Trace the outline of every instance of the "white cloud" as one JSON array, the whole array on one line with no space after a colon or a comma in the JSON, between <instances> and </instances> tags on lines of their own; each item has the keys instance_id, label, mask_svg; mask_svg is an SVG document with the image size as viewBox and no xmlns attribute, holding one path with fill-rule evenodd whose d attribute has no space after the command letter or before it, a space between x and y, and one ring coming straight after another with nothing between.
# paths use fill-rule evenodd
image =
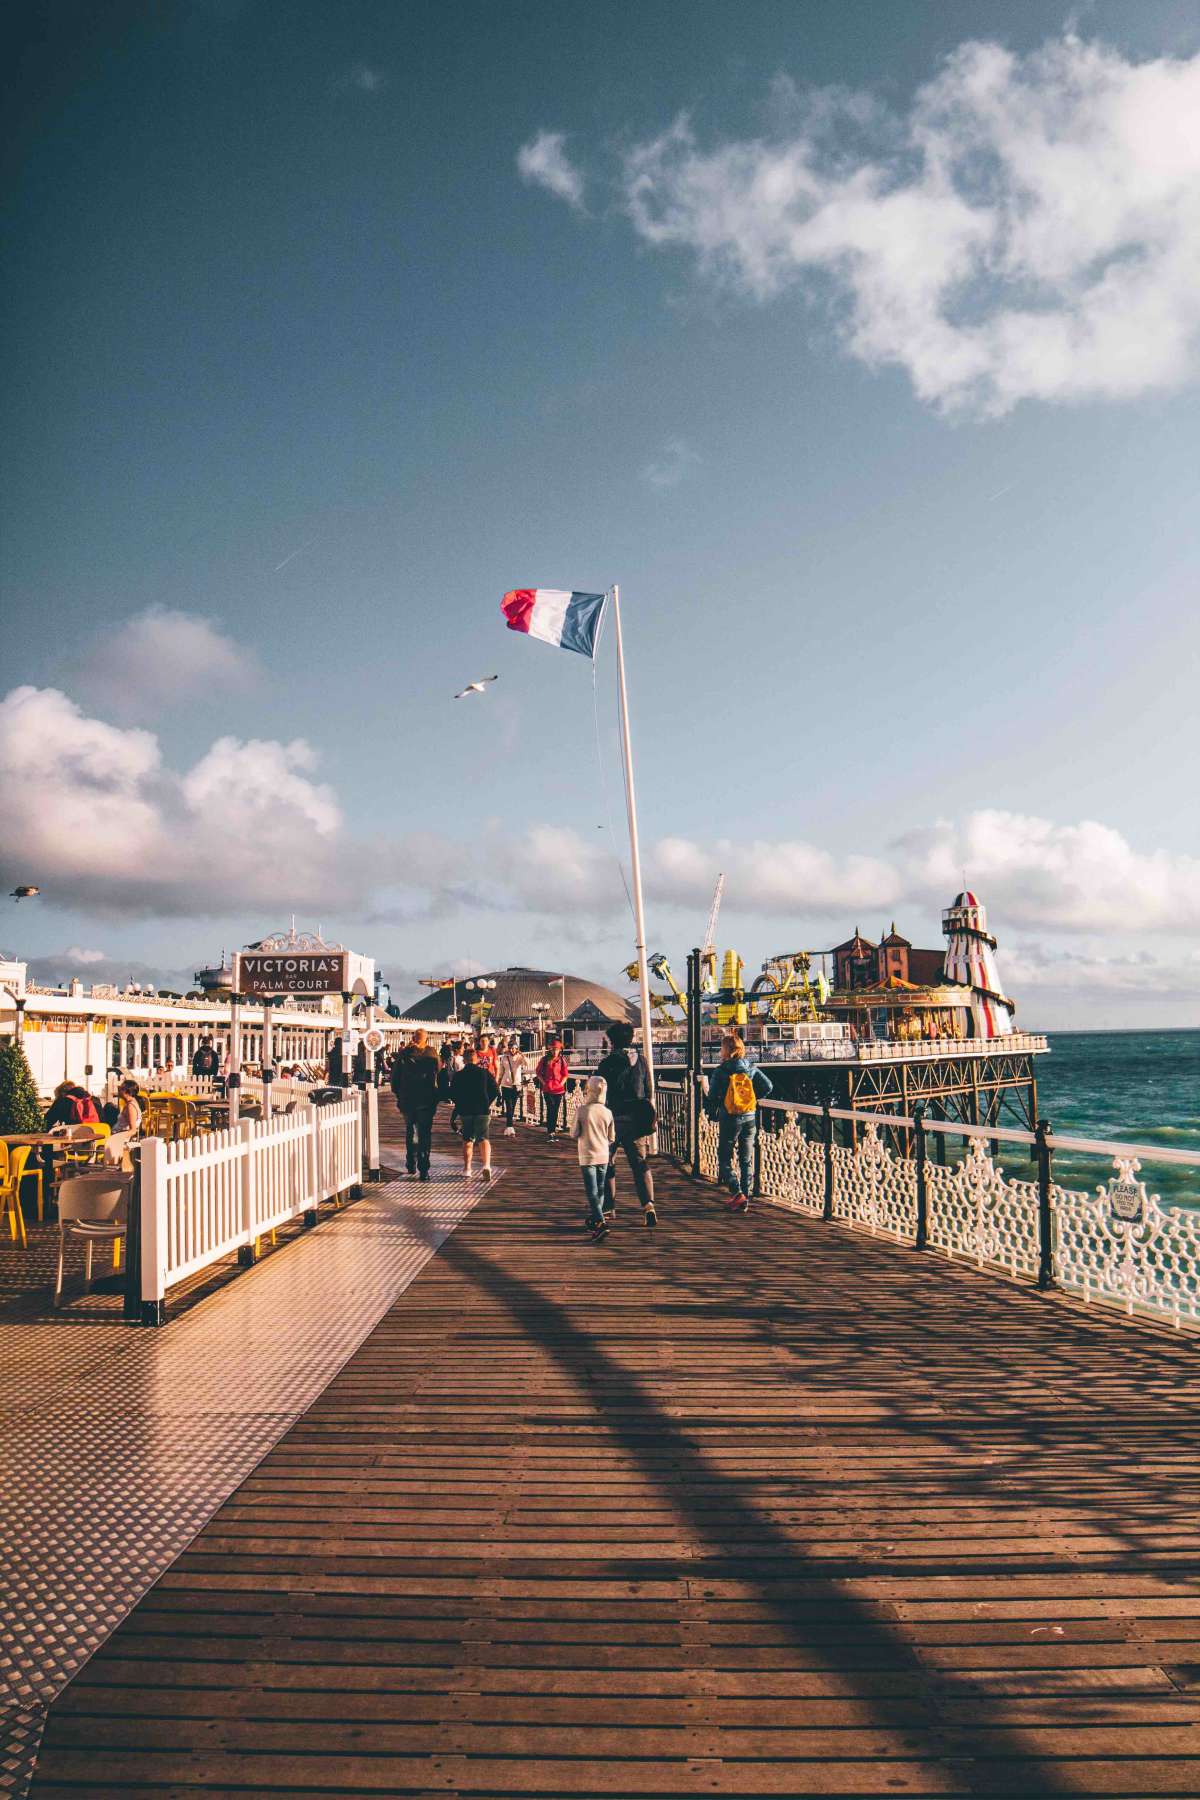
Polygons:
<instances>
[{"instance_id":1,"label":"white cloud","mask_svg":"<svg viewBox=\"0 0 1200 1800\"><path fill-rule=\"evenodd\" d=\"M622 200L637 233L652 246L690 250L706 274L761 302L824 279L845 302L844 338L851 353L868 364L903 367L921 398L940 407L1001 416L1021 400L1117 399L1174 389L1196 378L1200 351L1200 56L1136 61L1070 34L1022 58L994 43L966 42L916 95L905 118L888 121L864 98L827 91L790 108L792 126L770 137L701 145L687 117L627 153L622 168Z\"/></svg>"},{"instance_id":2,"label":"white cloud","mask_svg":"<svg viewBox=\"0 0 1200 1800\"><path fill-rule=\"evenodd\" d=\"M1163 959L1147 950L1109 954L1094 946L1077 949L1020 941L1003 947L1003 975L1010 993L1032 993L1037 1000L1046 995L1068 995L1097 1000L1102 1005L1107 998L1126 996L1141 1001L1170 1002L1193 1006L1200 997L1200 957L1194 952L1179 958Z\"/></svg>"},{"instance_id":3,"label":"white cloud","mask_svg":"<svg viewBox=\"0 0 1200 1800\"><path fill-rule=\"evenodd\" d=\"M309 779L315 755L304 742L218 740L193 768L181 775L164 768L157 738L146 730L118 727L88 716L58 690L21 687L0 701L0 858L5 879L38 881L48 902L141 917L226 914L248 906L275 912L285 898L301 908L349 900L355 882L343 852L340 811L330 789Z\"/></svg>"},{"instance_id":4,"label":"white cloud","mask_svg":"<svg viewBox=\"0 0 1200 1800\"><path fill-rule=\"evenodd\" d=\"M121 988L131 983L185 993L194 986L191 971L169 969L137 960L72 946L66 950L29 957L27 965L29 978L45 986L67 985L77 975L86 985L107 984Z\"/></svg>"},{"instance_id":5,"label":"white cloud","mask_svg":"<svg viewBox=\"0 0 1200 1800\"><path fill-rule=\"evenodd\" d=\"M342 94L353 91L372 96L382 91L388 80L387 71L361 60L351 65L332 81L332 92Z\"/></svg>"},{"instance_id":6,"label":"white cloud","mask_svg":"<svg viewBox=\"0 0 1200 1800\"><path fill-rule=\"evenodd\" d=\"M677 487L701 460L697 452L682 438L672 437L665 441L660 451L644 465L641 471L642 479L649 485L658 489L665 490Z\"/></svg>"},{"instance_id":7,"label":"white cloud","mask_svg":"<svg viewBox=\"0 0 1200 1800\"><path fill-rule=\"evenodd\" d=\"M153 606L125 621L91 649L79 675L82 688L124 718L157 716L187 697L246 689L258 679L258 665L253 653L220 630L211 619L167 607Z\"/></svg>"},{"instance_id":8,"label":"white cloud","mask_svg":"<svg viewBox=\"0 0 1200 1800\"><path fill-rule=\"evenodd\" d=\"M474 841L427 832L363 842L348 833L335 792L316 778L316 753L303 741L218 739L189 769L166 769L155 734L90 717L59 690L20 687L0 701L0 883L36 882L48 903L135 917L225 915L251 910L275 917L283 906L330 916L338 910L384 922L455 913L509 911L552 921L556 930L594 930L624 920L625 900L609 839L547 822L516 832L497 822ZM1061 824L1033 815L982 808L961 820L923 824L870 852L838 854L804 839L694 839L673 835L645 844L645 883L651 906L704 916L718 871L727 873L726 905L749 917L788 919L801 931L913 908L934 912L948 903L963 881L980 891L1002 936L1030 940L1037 934L1098 936L1106 958L1132 933L1175 934L1200 930L1200 857L1137 847L1112 827L1096 821Z\"/></svg>"},{"instance_id":9,"label":"white cloud","mask_svg":"<svg viewBox=\"0 0 1200 1800\"><path fill-rule=\"evenodd\" d=\"M971 886L982 890L990 910L1032 928L1116 933L1143 930L1172 932L1195 931L1200 925L1200 858L1163 851L1139 851L1113 828L1092 820L1064 826L1039 817L996 810L979 810L957 826L945 823L905 835L893 848L909 892L934 893L956 886L964 869Z\"/></svg>"},{"instance_id":10,"label":"white cloud","mask_svg":"<svg viewBox=\"0 0 1200 1800\"><path fill-rule=\"evenodd\" d=\"M539 185L577 209L582 208L584 195L584 178L580 170L572 163L565 150L565 133L542 130L531 140L519 148L516 166L523 179L530 184Z\"/></svg>"}]
</instances>

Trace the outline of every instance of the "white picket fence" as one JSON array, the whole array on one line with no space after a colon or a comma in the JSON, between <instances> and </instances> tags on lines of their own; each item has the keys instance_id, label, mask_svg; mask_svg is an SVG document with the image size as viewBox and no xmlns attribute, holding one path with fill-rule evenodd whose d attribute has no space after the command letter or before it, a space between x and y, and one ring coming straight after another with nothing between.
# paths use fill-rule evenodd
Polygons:
<instances>
[{"instance_id":1,"label":"white picket fence","mask_svg":"<svg viewBox=\"0 0 1200 1800\"><path fill-rule=\"evenodd\" d=\"M363 1183L363 1101L359 1090L349 1090L345 1100L327 1107L307 1106L267 1121L241 1120L236 1127L169 1143L152 1137L141 1144L140 1225L141 1297L144 1309L160 1310L168 1289L241 1248L254 1245L264 1234Z\"/></svg>"}]
</instances>

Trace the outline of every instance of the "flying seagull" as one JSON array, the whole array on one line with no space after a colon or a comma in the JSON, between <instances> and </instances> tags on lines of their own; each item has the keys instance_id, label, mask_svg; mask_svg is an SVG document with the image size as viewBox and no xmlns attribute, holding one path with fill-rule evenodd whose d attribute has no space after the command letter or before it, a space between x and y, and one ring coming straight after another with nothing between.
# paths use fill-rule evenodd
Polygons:
<instances>
[{"instance_id":1,"label":"flying seagull","mask_svg":"<svg viewBox=\"0 0 1200 1800\"><path fill-rule=\"evenodd\" d=\"M456 701L475 693L484 693L486 684L498 680L498 675L488 675L469 684L453 697Z\"/></svg>"},{"instance_id":2,"label":"flying seagull","mask_svg":"<svg viewBox=\"0 0 1200 1800\"><path fill-rule=\"evenodd\" d=\"M17 901L37 896L40 891L37 886L23 885L15 888L9 896Z\"/></svg>"}]
</instances>

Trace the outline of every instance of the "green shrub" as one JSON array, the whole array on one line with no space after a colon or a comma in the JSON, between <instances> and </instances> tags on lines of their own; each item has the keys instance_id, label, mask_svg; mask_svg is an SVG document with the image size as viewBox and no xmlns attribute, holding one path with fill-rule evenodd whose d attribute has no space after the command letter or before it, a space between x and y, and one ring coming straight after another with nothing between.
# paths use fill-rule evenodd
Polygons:
<instances>
[{"instance_id":1,"label":"green shrub","mask_svg":"<svg viewBox=\"0 0 1200 1800\"><path fill-rule=\"evenodd\" d=\"M36 1132L42 1130L43 1116L35 1084L22 1046L14 1037L0 1039L0 1134Z\"/></svg>"}]
</instances>

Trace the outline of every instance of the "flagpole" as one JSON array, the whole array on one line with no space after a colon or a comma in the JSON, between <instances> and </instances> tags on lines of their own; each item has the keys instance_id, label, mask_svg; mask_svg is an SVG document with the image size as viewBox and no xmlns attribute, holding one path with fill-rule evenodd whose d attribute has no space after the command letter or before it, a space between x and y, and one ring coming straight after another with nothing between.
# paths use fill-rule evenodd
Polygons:
<instances>
[{"instance_id":1,"label":"flagpole","mask_svg":"<svg viewBox=\"0 0 1200 1800\"><path fill-rule=\"evenodd\" d=\"M619 705L631 854L631 867L644 1053L652 1095L654 1090L654 1057L649 979L647 959L638 829L619 594L619 586L614 583L612 590L618 677Z\"/></svg>"}]
</instances>

